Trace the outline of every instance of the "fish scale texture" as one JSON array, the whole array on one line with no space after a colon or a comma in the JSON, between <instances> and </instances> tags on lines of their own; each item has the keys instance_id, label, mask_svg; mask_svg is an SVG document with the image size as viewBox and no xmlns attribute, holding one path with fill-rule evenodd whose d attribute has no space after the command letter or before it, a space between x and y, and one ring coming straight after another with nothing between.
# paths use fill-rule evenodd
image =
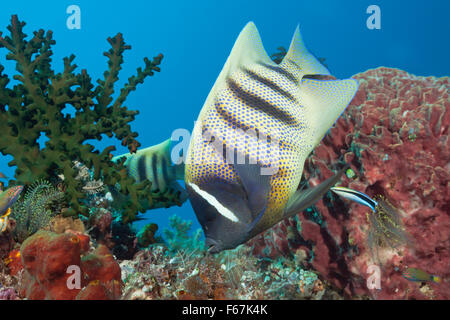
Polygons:
<instances>
[{"instance_id":1,"label":"fish scale texture","mask_svg":"<svg viewBox=\"0 0 450 320\"><path fill-rule=\"evenodd\" d=\"M253 79L242 72L238 72L231 80L233 84L224 90L217 98L214 107L210 107L206 114L203 129L222 142L228 150L238 149L242 153L247 154L261 165L265 166L275 163L279 163L276 173L272 179L272 189L269 195L269 202L275 203L277 208L282 208L298 182L301 165L298 159L300 154L304 155L306 151L301 149L303 144L300 132L305 132L306 121L302 115L301 108L294 99L298 92L298 88L288 82L274 71L257 65L250 72L271 80L293 96L292 100L277 94L266 85ZM234 183L239 182L236 173L228 160L219 155L212 144L204 139L193 145L193 152L192 157L201 160L191 160L192 176L194 183L206 183L209 179L219 178ZM274 152L273 143L261 140L263 136L282 143L279 152ZM277 112L273 114L262 112L265 103L271 110L275 104ZM251 100L246 102L239 96L239 92L244 92ZM259 142L250 138L255 137L257 131L260 137ZM293 115L288 119L283 119L288 114ZM250 107L246 105L254 105L257 107ZM238 130L243 131L240 135Z\"/></svg>"},{"instance_id":2,"label":"fish scale texture","mask_svg":"<svg viewBox=\"0 0 450 320\"><path fill-rule=\"evenodd\" d=\"M367 241L369 228L366 216L369 212L369 208L341 199L330 192L311 209L299 214L294 218L286 220L250 241L254 254L273 257L303 251L308 254L309 265L320 272L321 276L335 286L343 289L348 296L365 295L378 299L450 299L450 210L449 167L450 153L448 133L450 121L449 78L422 77L413 75L401 70L382 67L354 75L361 85L350 105L305 163L305 176L313 186L330 177L344 162L349 163L355 174L354 178L342 177L340 185L363 192L372 197L379 194L385 197L399 210L412 244L395 249L378 247L379 259L374 259ZM410 266L442 277L442 283L428 283L412 282L404 279L402 274ZM372 265L380 266L380 290L367 289L367 281L373 273L368 268Z\"/></svg>"}]
</instances>

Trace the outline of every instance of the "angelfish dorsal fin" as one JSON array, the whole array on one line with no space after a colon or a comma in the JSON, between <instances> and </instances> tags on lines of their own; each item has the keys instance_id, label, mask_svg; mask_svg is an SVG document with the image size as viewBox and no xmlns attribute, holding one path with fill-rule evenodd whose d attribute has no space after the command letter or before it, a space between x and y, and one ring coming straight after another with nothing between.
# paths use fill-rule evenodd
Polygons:
<instances>
[{"instance_id":1,"label":"angelfish dorsal fin","mask_svg":"<svg viewBox=\"0 0 450 320\"><path fill-rule=\"evenodd\" d=\"M285 211L284 217L289 217L302 211L311 206L316 202L333 186L334 186L348 167L347 165L333 176L329 178L314 188L310 188L305 190L297 190L290 198L286 206Z\"/></svg>"},{"instance_id":2,"label":"angelfish dorsal fin","mask_svg":"<svg viewBox=\"0 0 450 320\"><path fill-rule=\"evenodd\" d=\"M256 63L262 63L276 65L270 58L263 46L261 38L257 29L253 22L248 22L239 35L217 81L220 81L222 77L226 77L239 68L246 65Z\"/></svg>"},{"instance_id":3,"label":"angelfish dorsal fin","mask_svg":"<svg viewBox=\"0 0 450 320\"><path fill-rule=\"evenodd\" d=\"M297 26L292 39L289 49L280 66L292 71L293 72L300 72L300 80L303 75L330 75L330 73L326 67L324 66L309 52L304 43L300 33L299 26Z\"/></svg>"},{"instance_id":4,"label":"angelfish dorsal fin","mask_svg":"<svg viewBox=\"0 0 450 320\"><path fill-rule=\"evenodd\" d=\"M208 96L205 102L205 106L210 106L214 104L214 100L218 94L226 85L226 80L230 77L232 73L242 68L248 68L249 65L256 63L261 63L276 66L276 64L270 59L263 46L258 30L253 22L248 22L239 35L225 63ZM201 119L203 114L208 108L203 107L199 119Z\"/></svg>"}]
</instances>

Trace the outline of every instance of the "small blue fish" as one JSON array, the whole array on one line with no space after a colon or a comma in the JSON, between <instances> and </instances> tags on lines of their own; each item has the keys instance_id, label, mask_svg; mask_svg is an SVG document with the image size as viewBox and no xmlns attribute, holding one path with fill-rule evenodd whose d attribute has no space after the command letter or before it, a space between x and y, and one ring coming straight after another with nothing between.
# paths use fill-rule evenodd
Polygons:
<instances>
[{"instance_id":1,"label":"small blue fish","mask_svg":"<svg viewBox=\"0 0 450 320\"><path fill-rule=\"evenodd\" d=\"M363 193L355 190L343 187L333 187L329 189L345 199L351 200L368 207L372 210L372 214L367 214L367 219L369 224L368 245L372 252L372 256L376 257L381 264L378 254L378 248L388 245L392 248L396 248L400 245L406 244L410 244L410 240L406 233L398 211L388 200L379 195L375 196L374 199ZM373 252L376 251L376 256Z\"/></svg>"},{"instance_id":2,"label":"small blue fish","mask_svg":"<svg viewBox=\"0 0 450 320\"><path fill-rule=\"evenodd\" d=\"M368 207L375 213L376 209L378 202L372 199L367 195L361 192L351 189L343 187L333 187L329 189L331 190L338 195L349 200L351 200L360 204L364 205Z\"/></svg>"}]
</instances>

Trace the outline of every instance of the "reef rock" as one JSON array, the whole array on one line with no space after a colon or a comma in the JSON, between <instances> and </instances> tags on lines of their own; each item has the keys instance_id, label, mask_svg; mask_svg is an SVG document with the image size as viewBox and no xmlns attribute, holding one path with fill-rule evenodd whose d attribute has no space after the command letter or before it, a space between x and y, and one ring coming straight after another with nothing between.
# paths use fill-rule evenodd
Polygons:
<instances>
[{"instance_id":1,"label":"reef rock","mask_svg":"<svg viewBox=\"0 0 450 320\"><path fill-rule=\"evenodd\" d=\"M67 233L59 234L42 230L25 240L20 249L24 271L20 292L21 296L33 300L40 300L44 299L57 300L89 299L106 300L120 298L122 285L120 267L106 247L101 245L92 253L86 252L90 246L86 246L86 236L74 233ZM74 276L77 276L77 269L79 278L78 283Z\"/></svg>"},{"instance_id":2,"label":"reef rock","mask_svg":"<svg viewBox=\"0 0 450 320\"><path fill-rule=\"evenodd\" d=\"M324 279L345 292L348 296L365 295L380 299L450 299L450 208L449 204L450 194L450 145L448 135L450 121L449 78L422 77L409 74L402 70L380 67L354 76L359 82L359 89L350 105L305 163L305 176L311 187L328 178L346 162L352 166L347 177L342 178L341 185L363 192L370 196L381 195L390 201L399 211L411 243L396 250L389 248L378 248L379 260L374 258L367 241L368 227L366 215L370 213L368 208L339 198L330 192L313 207L291 219L286 220L250 242L255 254L274 257L294 253L303 250L308 256L305 262L318 271ZM442 283L424 283L407 281L402 275L407 267L415 267L442 278ZM380 284L379 289L368 289L367 280L374 280L376 267L379 267Z\"/></svg>"}]
</instances>

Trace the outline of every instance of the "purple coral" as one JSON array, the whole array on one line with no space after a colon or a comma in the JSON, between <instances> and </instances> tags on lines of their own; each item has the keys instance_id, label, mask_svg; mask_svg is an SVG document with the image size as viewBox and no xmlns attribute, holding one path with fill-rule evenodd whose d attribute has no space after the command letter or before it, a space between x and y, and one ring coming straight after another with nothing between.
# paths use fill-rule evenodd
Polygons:
<instances>
[{"instance_id":1,"label":"purple coral","mask_svg":"<svg viewBox=\"0 0 450 320\"><path fill-rule=\"evenodd\" d=\"M17 300L18 298L16 291L15 292L14 288L1 288L0 291L0 300Z\"/></svg>"}]
</instances>

